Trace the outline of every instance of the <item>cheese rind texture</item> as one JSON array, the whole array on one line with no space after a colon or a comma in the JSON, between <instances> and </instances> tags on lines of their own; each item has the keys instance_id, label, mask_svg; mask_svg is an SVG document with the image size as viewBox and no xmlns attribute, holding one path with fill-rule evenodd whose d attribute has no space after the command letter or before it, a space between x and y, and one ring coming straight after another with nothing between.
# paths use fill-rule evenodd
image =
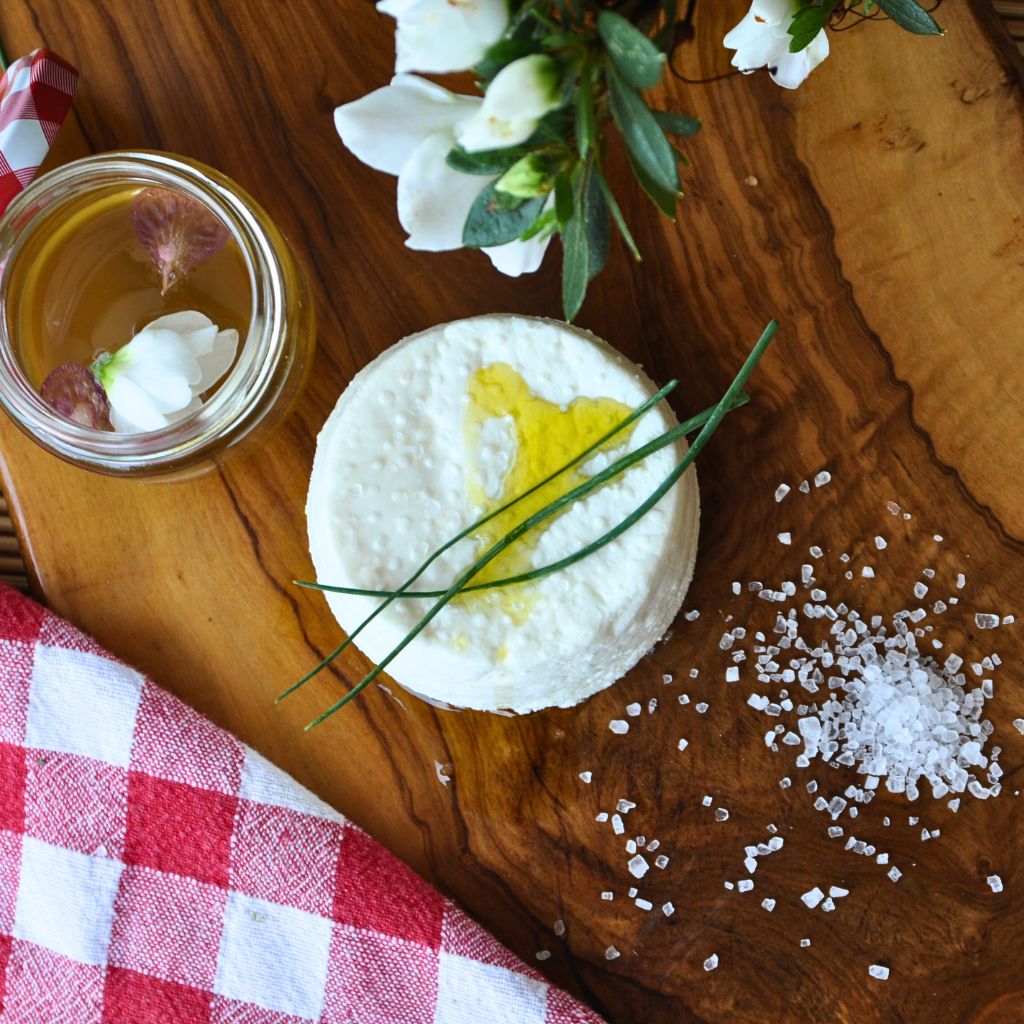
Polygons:
<instances>
[{"instance_id":1,"label":"cheese rind texture","mask_svg":"<svg viewBox=\"0 0 1024 1024\"><path fill-rule=\"evenodd\" d=\"M370 589L397 589L436 548L481 516L467 495L470 470L493 491L514 456L514 428L500 420L482 425L477 451L468 452L464 422L471 376L498 362L515 368L535 395L564 407L580 396L612 399L635 408L658 390L639 367L590 333L553 321L509 315L488 315L434 327L396 343L354 377L319 435L307 503L310 550L319 583ZM457 707L524 713L551 706L570 707L623 677L664 635L679 610L692 576L698 538L699 496L693 466L653 510L613 542L564 570L523 586L529 612L513 617L499 604L465 596L448 605L386 670L404 688L430 700ZM539 527L531 562L536 568L568 556L614 527L662 482L687 449L683 441L655 453ZM383 659L434 603L429 599L396 600L359 635L355 643L375 664ZM413 589L444 590L480 553L478 543L468 537L436 559ZM658 436L678 422L664 400L638 421L626 444L585 464L588 472ZM379 605L380 599L325 594L340 627L350 632Z\"/></svg>"}]
</instances>

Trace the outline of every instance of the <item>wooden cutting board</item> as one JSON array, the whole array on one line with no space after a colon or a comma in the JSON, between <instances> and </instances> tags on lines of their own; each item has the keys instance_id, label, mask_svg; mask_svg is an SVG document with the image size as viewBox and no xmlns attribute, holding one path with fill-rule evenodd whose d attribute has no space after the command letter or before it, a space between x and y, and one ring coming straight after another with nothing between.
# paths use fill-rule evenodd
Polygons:
<instances>
[{"instance_id":1,"label":"wooden cutting board","mask_svg":"<svg viewBox=\"0 0 1024 1024\"><path fill-rule=\"evenodd\" d=\"M1024 399L1024 127L1019 56L987 2L942 4L945 40L923 40L875 23L833 37L833 55L796 94L777 89L763 76L699 82L730 70L720 39L745 3L700 3L694 40L681 47L664 103L705 119L685 177L689 196L674 226L623 184L624 205L646 257L636 268L619 246L579 318L662 379L681 376L680 413L713 401L768 318L781 320L780 339L755 378L753 405L728 419L700 464L704 514L700 559L688 606L701 609L620 684L581 707L513 719L437 711L402 693L376 689L309 736L300 727L367 666L358 655L278 709L271 698L338 641L324 602L288 583L310 574L302 509L316 433L347 380L402 335L444 320L498 310L558 315L557 252L540 275L509 281L473 254L428 255L406 251L394 212L394 180L363 167L338 144L330 110L389 80L392 24L365 3L165 0L9 1L0 14L0 35L12 54L47 44L83 70L81 93L54 160L120 147L164 148L219 166L266 204L310 268L321 325L316 369L300 410L256 456L188 484L137 483L90 477L43 454L6 422L0 424L3 478L37 592L54 608L310 786L457 899L529 962L541 948L554 952L540 967L616 1022L1018 1022L1024 1018L1024 800L1020 800L1024 739L1008 723L1024 714L1020 627L977 634L974 609L1024 612ZM811 543L826 548L826 576L873 612L903 609L922 566L936 567L938 589L964 570L961 612L938 629L968 651L997 649L1005 662L990 709L1007 774L1003 796L950 813L941 802L878 798L853 831L905 868L896 886L876 864L828 840L804 784L814 777L832 792L852 781L830 769L794 771L791 754L764 747L765 720L745 705L750 686L726 686L719 643L726 616L760 629L770 605L731 592L731 581L793 579ZM635 802L627 829L658 838L671 864L645 881L645 895L678 908L671 919L631 904L623 840L593 819L622 797ZM786 838L785 849L762 863L753 893L726 892L722 882L744 877L742 846L765 840L769 822ZM852 890L833 915L804 909L798 895L827 883ZM824 466L834 477L826 487L773 502L776 484L809 478ZM621 737L607 730L629 701L662 701ZM875 581L844 582L841 552L878 567ZM711 705L703 719L675 700L682 691ZM732 813L721 823L700 802L705 793ZM909 813L942 835L923 844ZM867 966L890 964L889 982L869 980ZM984 880L1000 873L1006 890L995 896ZM885 502L896 501L914 518L891 517ZM440 783L434 763L450 766L451 784ZM701 969L711 952L722 962L713 974Z\"/></svg>"}]
</instances>

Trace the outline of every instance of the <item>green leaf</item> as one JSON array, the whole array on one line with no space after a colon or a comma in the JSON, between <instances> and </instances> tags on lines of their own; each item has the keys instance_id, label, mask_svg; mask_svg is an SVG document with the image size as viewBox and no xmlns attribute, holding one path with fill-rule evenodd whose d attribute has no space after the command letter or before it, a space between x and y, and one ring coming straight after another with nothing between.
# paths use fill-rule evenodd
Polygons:
<instances>
[{"instance_id":1,"label":"green leaf","mask_svg":"<svg viewBox=\"0 0 1024 1024\"><path fill-rule=\"evenodd\" d=\"M657 85L661 79L666 61L666 57L647 36L621 15L609 10L603 10L598 17L598 31L614 64L626 81L637 88L650 89Z\"/></svg>"},{"instance_id":2,"label":"green leaf","mask_svg":"<svg viewBox=\"0 0 1024 1024\"><path fill-rule=\"evenodd\" d=\"M590 277L589 268L589 245L586 203L588 169L575 187L573 215L562 231L563 262L562 285L563 310L566 321L571 322L578 312L583 302Z\"/></svg>"},{"instance_id":3,"label":"green leaf","mask_svg":"<svg viewBox=\"0 0 1024 1024\"><path fill-rule=\"evenodd\" d=\"M517 59L539 52L541 48L539 42L531 38L515 37L501 39L488 48L474 69L476 76L485 82L494 78L500 70Z\"/></svg>"},{"instance_id":4,"label":"green leaf","mask_svg":"<svg viewBox=\"0 0 1024 1024\"><path fill-rule=\"evenodd\" d=\"M595 165L593 173L602 191L613 220L636 261L640 262L642 258L637 245L626 223L620 207L611 189L599 168Z\"/></svg>"},{"instance_id":5,"label":"green leaf","mask_svg":"<svg viewBox=\"0 0 1024 1024\"><path fill-rule=\"evenodd\" d=\"M594 74L597 70L592 64L584 67L580 80L576 99L575 122L575 130L578 150L581 156L585 157L593 145L597 135L596 120L594 100Z\"/></svg>"},{"instance_id":6,"label":"green leaf","mask_svg":"<svg viewBox=\"0 0 1024 1024\"><path fill-rule=\"evenodd\" d=\"M641 182L648 181L662 193L676 197L681 192L675 156L665 135L651 111L637 93L626 84L610 67L607 72L610 89L612 116L625 140L634 168L642 168ZM645 190L651 191L645 183Z\"/></svg>"},{"instance_id":7,"label":"green leaf","mask_svg":"<svg viewBox=\"0 0 1024 1024\"><path fill-rule=\"evenodd\" d=\"M667 189L649 176L644 168L636 162L631 152L627 154L633 173L643 189L654 202L670 219L675 220L676 212L676 204L682 192Z\"/></svg>"},{"instance_id":8,"label":"green leaf","mask_svg":"<svg viewBox=\"0 0 1024 1024\"><path fill-rule=\"evenodd\" d=\"M584 206L587 234L588 256L588 281L594 279L606 265L610 248L610 223L609 208L597 177L596 168L590 165L584 177L583 186L586 190L584 197Z\"/></svg>"},{"instance_id":9,"label":"green leaf","mask_svg":"<svg viewBox=\"0 0 1024 1024\"><path fill-rule=\"evenodd\" d=\"M688 115L659 110L652 110L652 114L663 131L676 136L687 137L694 135L699 131L702 125L700 118L694 117Z\"/></svg>"},{"instance_id":10,"label":"green leaf","mask_svg":"<svg viewBox=\"0 0 1024 1024\"><path fill-rule=\"evenodd\" d=\"M474 152L468 152L460 146L456 146L446 155L446 164L456 170L467 174L492 176L502 174L530 152L529 146L523 145L508 148Z\"/></svg>"},{"instance_id":11,"label":"green leaf","mask_svg":"<svg viewBox=\"0 0 1024 1024\"><path fill-rule=\"evenodd\" d=\"M826 26L839 0L803 0L804 5L795 13L788 28L788 34L792 37L789 47L790 52L800 52L810 44Z\"/></svg>"},{"instance_id":12,"label":"green leaf","mask_svg":"<svg viewBox=\"0 0 1024 1024\"><path fill-rule=\"evenodd\" d=\"M520 236L520 240L525 241L535 237L543 232L547 234L553 233L558 227L556 215L554 210L548 209L543 212L531 226Z\"/></svg>"},{"instance_id":13,"label":"green leaf","mask_svg":"<svg viewBox=\"0 0 1024 1024\"><path fill-rule=\"evenodd\" d=\"M944 31L927 11L915 0L876 0L877 4L887 16L903 28L916 34L929 35L943 35Z\"/></svg>"},{"instance_id":14,"label":"green leaf","mask_svg":"<svg viewBox=\"0 0 1024 1024\"><path fill-rule=\"evenodd\" d=\"M560 173L555 180L555 213L560 228L570 221L573 215L573 190L567 173Z\"/></svg>"},{"instance_id":15,"label":"green leaf","mask_svg":"<svg viewBox=\"0 0 1024 1024\"><path fill-rule=\"evenodd\" d=\"M496 192L492 183L484 189L471 207L463 231L463 243L466 247L477 248L496 246L515 240L531 227L541 212L545 199L541 197L525 200L514 200L514 204L509 205L509 197Z\"/></svg>"}]
</instances>

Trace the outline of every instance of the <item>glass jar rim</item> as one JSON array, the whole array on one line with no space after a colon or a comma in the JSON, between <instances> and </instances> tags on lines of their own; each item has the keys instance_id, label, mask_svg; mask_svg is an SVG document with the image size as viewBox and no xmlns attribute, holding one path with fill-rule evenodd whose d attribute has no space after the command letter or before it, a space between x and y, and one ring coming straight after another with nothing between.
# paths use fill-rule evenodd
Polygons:
<instances>
[{"instance_id":1,"label":"glass jar rim","mask_svg":"<svg viewBox=\"0 0 1024 1024\"><path fill-rule=\"evenodd\" d=\"M285 351L286 308L284 274L278 249L261 221L266 215L238 186L212 168L171 154L146 151L117 151L81 158L37 178L13 200L0 221L0 405L43 446L65 458L108 472L158 471L201 459L222 443L225 435L244 430L246 422L257 418ZM92 429L61 416L43 400L18 363L7 314L8 303L18 297L8 295L10 271L25 240L52 215L55 205L116 184L169 188L199 201L225 224L241 251L251 286L251 317L234 366L204 406L183 419L158 430L135 435Z\"/></svg>"}]
</instances>

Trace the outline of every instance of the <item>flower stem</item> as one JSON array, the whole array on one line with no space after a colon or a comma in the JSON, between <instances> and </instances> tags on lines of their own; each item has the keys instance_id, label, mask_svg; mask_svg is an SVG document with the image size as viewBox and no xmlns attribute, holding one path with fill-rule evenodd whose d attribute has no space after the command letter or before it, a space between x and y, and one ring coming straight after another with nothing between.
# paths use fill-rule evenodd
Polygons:
<instances>
[{"instance_id":1,"label":"flower stem","mask_svg":"<svg viewBox=\"0 0 1024 1024\"><path fill-rule=\"evenodd\" d=\"M3 47L2 41L0 41L0 72L5 72L9 65L9 61L6 53Z\"/></svg>"}]
</instances>

